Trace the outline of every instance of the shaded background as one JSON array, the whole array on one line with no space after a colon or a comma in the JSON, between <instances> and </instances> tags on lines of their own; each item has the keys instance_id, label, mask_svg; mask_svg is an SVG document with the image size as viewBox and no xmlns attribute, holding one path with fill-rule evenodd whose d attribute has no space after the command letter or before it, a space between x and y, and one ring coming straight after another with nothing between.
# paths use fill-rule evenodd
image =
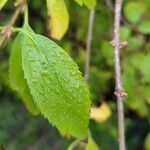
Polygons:
<instances>
[{"instance_id":1,"label":"shaded background","mask_svg":"<svg viewBox=\"0 0 150 150\"><path fill-rule=\"evenodd\" d=\"M122 26L120 32L122 40L128 41L128 48L120 51L123 71L123 83L129 97L125 101L126 132L127 150L150 150L150 134L149 130L150 124L150 12L150 0L125 0L123 8L123 13L121 22ZM93 38L91 58L89 85L91 92L93 105L99 107L105 103L111 112L108 118L104 116L108 113L101 111L101 115L106 119L100 121L92 120L90 122L90 127L93 138L101 150L117 150L118 144L118 133L116 100L113 93L114 88L113 50L110 44L110 40L112 39L113 17L113 1L109 0L98 0L95 17ZM9 86L8 73L8 68L11 45L15 35L13 35L11 39L5 43L0 51L0 144L2 144L6 150L50 150L65 150L74 139L64 137L41 116L33 117L26 109L23 103L16 93L11 90ZM73 0L66 0L70 17L70 23L68 31L64 38L59 43L73 58L78 65L81 71L84 73L86 38L89 10L76 4ZM42 34L48 37L46 2L44 1L32 0L28 0L29 8L30 24L36 33ZM0 24L6 24L14 11L13 1L9 0L0 14ZM17 27L22 25L22 17L21 16L17 23Z\"/></svg>"}]
</instances>

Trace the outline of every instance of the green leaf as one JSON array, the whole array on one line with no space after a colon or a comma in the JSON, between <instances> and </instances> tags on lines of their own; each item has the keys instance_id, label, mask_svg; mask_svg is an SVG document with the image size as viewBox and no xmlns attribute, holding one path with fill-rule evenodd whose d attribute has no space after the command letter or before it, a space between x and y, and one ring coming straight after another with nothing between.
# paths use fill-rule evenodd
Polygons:
<instances>
[{"instance_id":1,"label":"green leaf","mask_svg":"<svg viewBox=\"0 0 150 150\"><path fill-rule=\"evenodd\" d=\"M146 34L150 34L150 21L144 21L140 23L138 27L138 30L143 33Z\"/></svg>"},{"instance_id":2,"label":"green leaf","mask_svg":"<svg viewBox=\"0 0 150 150\"><path fill-rule=\"evenodd\" d=\"M7 1L8 0L0 0L0 10L3 8Z\"/></svg>"},{"instance_id":3,"label":"green leaf","mask_svg":"<svg viewBox=\"0 0 150 150\"><path fill-rule=\"evenodd\" d=\"M83 6L83 1L85 0L75 0L75 2L76 2L81 6Z\"/></svg>"},{"instance_id":4,"label":"green leaf","mask_svg":"<svg viewBox=\"0 0 150 150\"><path fill-rule=\"evenodd\" d=\"M148 113L148 108L144 100L143 99L142 97L141 99L142 92L141 94L137 87L140 85L136 84L136 79L132 74L128 73L125 74L123 74L122 81L123 79L123 84L125 89L128 94L128 97L126 101L125 102L126 105L131 109L135 111L141 116L143 117L148 116L149 112ZM134 88L134 93L133 91ZM136 95L134 94L137 93Z\"/></svg>"},{"instance_id":5,"label":"green leaf","mask_svg":"<svg viewBox=\"0 0 150 150\"><path fill-rule=\"evenodd\" d=\"M26 80L24 78L24 74L22 68L22 50L21 52L22 44L22 38L23 38L21 34L19 34L16 38L12 46L11 55L9 65L9 76L10 86L11 86L13 90L17 91L20 96L25 104L27 109L33 114L35 115L39 114L39 110L38 109L33 101L33 99L31 95L30 94L29 88L28 88Z\"/></svg>"},{"instance_id":6,"label":"green leaf","mask_svg":"<svg viewBox=\"0 0 150 150\"><path fill-rule=\"evenodd\" d=\"M112 66L113 64L113 49L109 41L102 41L101 46L101 55L105 58L108 65Z\"/></svg>"},{"instance_id":7,"label":"green leaf","mask_svg":"<svg viewBox=\"0 0 150 150\"><path fill-rule=\"evenodd\" d=\"M145 41L143 40L145 40L143 36L139 35L139 36L132 35L134 36L131 36L127 39L128 43L128 45L131 45L126 49L129 51L136 51L142 47Z\"/></svg>"},{"instance_id":8,"label":"green leaf","mask_svg":"<svg viewBox=\"0 0 150 150\"><path fill-rule=\"evenodd\" d=\"M64 0L47 0L47 2L48 16L50 17L49 22L49 26L52 39L53 38L59 40L63 37L66 32L68 28L69 20L69 15Z\"/></svg>"},{"instance_id":9,"label":"green leaf","mask_svg":"<svg viewBox=\"0 0 150 150\"><path fill-rule=\"evenodd\" d=\"M123 40L128 40L131 34L131 32L130 28L129 28L125 26L124 26L120 28L120 38Z\"/></svg>"},{"instance_id":10,"label":"green leaf","mask_svg":"<svg viewBox=\"0 0 150 150\"><path fill-rule=\"evenodd\" d=\"M88 142L85 147L85 150L100 150L98 146L92 137L91 136L88 140Z\"/></svg>"},{"instance_id":11,"label":"green leaf","mask_svg":"<svg viewBox=\"0 0 150 150\"><path fill-rule=\"evenodd\" d=\"M150 134L149 132L144 142L144 144L145 150L149 150L150 148Z\"/></svg>"},{"instance_id":12,"label":"green leaf","mask_svg":"<svg viewBox=\"0 0 150 150\"><path fill-rule=\"evenodd\" d=\"M84 142L80 140L76 140L70 144L68 148L66 149L69 150L73 150L80 149L82 146L84 150L100 150L98 146L94 140L91 136L91 134L89 134L88 141L87 143Z\"/></svg>"},{"instance_id":13,"label":"green leaf","mask_svg":"<svg viewBox=\"0 0 150 150\"><path fill-rule=\"evenodd\" d=\"M65 51L55 43L49 39L43 36L36 34L30 34L33 38L29 38L26 34L23 41L23 48L22 46L23 51L22 56L24 73L31 93L37 105L41 112L49 121L51 123L57 127L63 134L71 135L78 138L82 138L87 136L89 119L89 110L90 106L89 91L85 83L77 66Z\"/></svg>"},{"instance_id":14,"label":"green leaf","mask_svg":"<svg viewBox=\"0 0 150 150\"><path fill-rule=\"evenodd\" d=\"M96 0L84 0L84 5L88 7L90 9L94 8L96 5Z\"/></svg>"},{"instance_id":15,"label":"green leaf","mask_svg":"<svg viewBox=\"0 0 150 150\"><path fill-rule=\"evenodd\" d=\"M139 53L136 54L134 55L131 60L132 65L140 72L141 79L142 83L150 83L150 71L149 67L150 69L149 65L150 59L150 54L146 54L146 55L142 53L137 54ZM140 61L140 66L139 63L139 59Z\"/></svg>"},{"instance_id":16,"label":"green leaf","mask_svg":"<svg viewBox=\"0 0 150 150\"><path fill-rule=\"evenodd\" d=\"M137 54L134 53L134 54L129 57L131 58L126 58L123 62L123 69L124 71L122 79L123 83L125 89L128 94L127 100L125 102L126 105L131 109L137 112L140 116L144 116L144 117L149 115L149 112L147 104L144 102L148 100L147 99L149 95L146 94L148 91L145 93L145 86L143 86L143 82L145 82L145 81L144 77L145 79L147 72L146 70L146 75L144 69L148 70L147 69L147 65L145 66L144 66L148 60L145 55L141 53ZM139 63L139 59L140 61L140 66ZM133 91L134 88L134 93ZM146 83L148 83L147 81ZM143 90L144 88L144 92ZM144 60L145 59L147 60Z\"/></svg>"},{"instance_id":17,"label":"green leaf","mask_svg":"<svg viewBox=\"0 0 150 150\"><path fill-rule=\"evenodd\" d=\"M96 7L97 0L75 0L79 5L83 6L83 4L90 9L94 8L95 7Z\"/></svg>"},{"instance_id":18,"label":"green leaf","mask_svg":"<svg viewBox=\"0 0 150 150\"><path fill-rule=\"evenodd\" d=\"M135 1L137 2L135 2L131 1L127 3L124 8L124 12L125 16L130 22L135 23L139 22L145 10L145 5L143 5L143 3Z\"/></svg>"}]
</instances>

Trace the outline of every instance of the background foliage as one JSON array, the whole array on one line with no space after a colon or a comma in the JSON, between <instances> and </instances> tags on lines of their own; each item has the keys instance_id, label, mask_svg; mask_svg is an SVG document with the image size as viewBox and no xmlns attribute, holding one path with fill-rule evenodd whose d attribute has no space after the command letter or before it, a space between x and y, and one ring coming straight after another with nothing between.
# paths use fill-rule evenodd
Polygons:
<instances>
[{"instance_id":1,"label":"background foliage","mask_svg":"<svg viewBox=\"0 0 150 150\"><path fill-rule=\"evenodd\" d=\"M125 0L121 24L121 39L128 41L129 45L127 49L121 51L121 57L123 72L123 80L124 86L128 94L128 98L125 102L126 130L127 149L132 150L150 150L150 134L149 130L150 116L149 118L150 110L150 46L150 0ZM103 150L116 150L118 142L117 138L118 136L116 104L113 92L114 89L113 51L109 42L112 38L113 16L113 4L108 0L105 1L99 0L96 9L91 59L90 75L89 84L92 95L92 101L94 106L102 108L103 104L106 104L101 111L94 112L100 116L100 119L91 120L90 127L93 138L99 147ZM32 116L26 109L23 104L18 95L10 89L8 78L8 61L12 42L14 37L5 43L0 51L0 142L8 150L33 149L37 150L60 149L66 149L73 140L62 135L60 135L56 129L50 126L46 120L40 116L36 117ZM70 17L70 22L68 31L64 38L58 43L72 56L74 60L79 66L81 71L84 73L85 56L85 39L86 39L89 10L85 7L81 7L73 1L66 0ZM30 24L37 34L38 33L48 36L46 2L34 0L29 0L28 3L29 4ZM1 24L6 24L9 20L11 14L14 10L13 5L13 1L9 1L0 13L0 18ZM17 24L19 27L22 23L22 17Z\"/></svg>"}]
</instances>

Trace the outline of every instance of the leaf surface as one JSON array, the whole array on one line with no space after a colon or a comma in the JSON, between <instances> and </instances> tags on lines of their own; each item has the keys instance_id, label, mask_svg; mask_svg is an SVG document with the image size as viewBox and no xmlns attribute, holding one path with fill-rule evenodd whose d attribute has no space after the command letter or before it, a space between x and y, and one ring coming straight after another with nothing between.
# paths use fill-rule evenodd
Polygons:
<instances>
[{"instance_id":1,"label":"leaf surface","mask_svg":"<svg viewBox=\"0 0 150 150\"><path fill-rule=\"evenodd\" d=\"M20 96L25 104L27 109L33 114L36 115L40 112L39 111L35 104L31 95L30 92L29 88L28 88L26 80L24 78L24 74L22 68L22 50L21 52L22 44L22 38L23 38L21 34L19 34L16 38L12 46L11 55L9 65L9 76L10 86L11 86L13 90L17 91Z\"/></svg>"},{"instance_id":2,"label":"leaf surface","mask_svg":"<svg viewBox=\"0 0 150 150\"><path fill-rule=\"evenodd\" d=\"M65 51L55 43L49 39L43 36L35 34L31 34L32 38L25 36L23 42L23 51L22 55L23 65L24 74L26 79L32 95L37 105L41 112L49 121L51 123L57 127L63 134L71 135L78 138L82 138L87 136L89 119L89 110L90 106L89 91L85 83L77 66Z\"/></svg>"}]
</instances>

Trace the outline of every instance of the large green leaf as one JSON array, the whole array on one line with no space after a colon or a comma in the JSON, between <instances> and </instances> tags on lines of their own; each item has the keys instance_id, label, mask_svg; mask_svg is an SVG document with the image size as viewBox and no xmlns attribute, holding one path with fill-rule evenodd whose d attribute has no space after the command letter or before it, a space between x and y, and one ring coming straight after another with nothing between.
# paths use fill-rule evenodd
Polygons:
<instances>
[{"instance_id":1,"label":"large green leaf","mask_svg":"<svg viewBox=\"0 0 150 150\"><path fill-rule=\"evenodd\" d=\"M24 78L24 74L22 68L22 50L21 52L22 44L22 38L23 38L21 34L19 34L16 38L12 46L10 61L9 76L10 86L11 86L13 90L17 91L20 96L24 102L27 108L32 114L36 115L40 112L33 101L32 96L30 94L29 88L28 88L26 80Z\"/></svg>"},{"instance_id":2,"label":"large green leaf","mask_svg":"<svg viewBox=\"0 0 150 150\"><path fill-rule=\"evenodd\" d=\"M57 127L63 134L71 135L78 138L82 138L87 136L89 119L89 110L90 106L89 91L85 83L77 66L65 51L55 43L49 39L43 36L35 34L30 33L30 36L25 35L23 42L23 48L22 46L23 51L22 55L23 65L24 74L26 79L32 95L37 105L41 112L49 121L51 123Z\"/></svg>"},{"instance_id":3,"label":"large green leaf","mask_svg":"<svg viewBox=\"0 0 150 150\"><path fill-rule=\"evenodd\" d=\"M66 32L68 28L69 21L69 17L66 5L64 1L65 0L47 0L47 4L48 14L50 18L49 20L49 24L51 36L53 38L59 40L63 37Z\"/></svg>"}]
</instances>

